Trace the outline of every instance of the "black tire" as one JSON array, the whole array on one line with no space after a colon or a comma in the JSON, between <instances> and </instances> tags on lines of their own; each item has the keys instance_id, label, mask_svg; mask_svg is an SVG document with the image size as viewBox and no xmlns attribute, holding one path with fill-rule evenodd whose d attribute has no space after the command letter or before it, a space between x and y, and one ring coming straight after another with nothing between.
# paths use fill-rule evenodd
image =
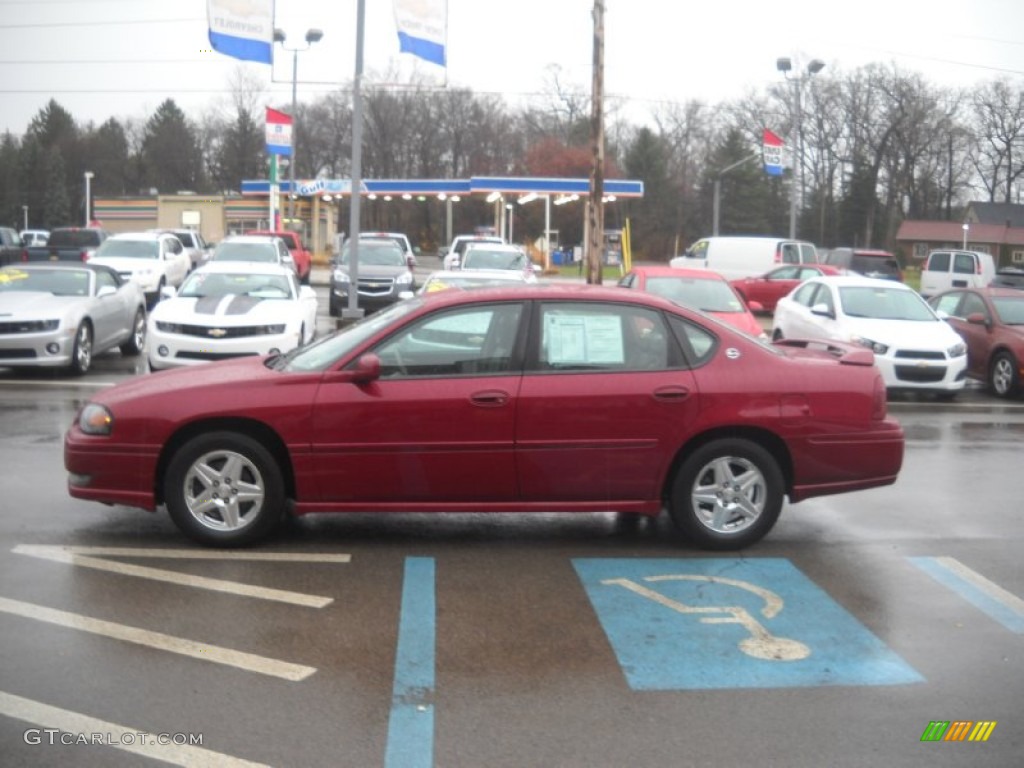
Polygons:
<instances>
[{"instance_id":1,"label":"black tire","mask_svg":"<svg viewBox=\"0 0 1024 768\"><path fill-rule=\"evenodd\" d=\"M991 391L998 396L1006 398L1014 397L1018 394L1020 386L1019 368L1018 363L1012 354L1006 351L1001 351L994 356L989 366L988 384Z\"/></svg>"},{"instance_id":2,"label":"black tire","mask_svg":"<svg viewBox=\"0 0 1024 768\"><path fill-rule=\"evenodd\" d=\"M69 369L73 375L83 375L88 372L91 366L93 350L93 337L91 325L84 320L78 327L73 344Z\"/></svg>"},{"instance_id":3,"label":"black tire","mask_svg":"<svg viewBox=\"0 0 1024 768\"><path fill-rule=\"evenodd\" d=\"M127 356L137 356L142 353L145 346L146 335L147 331L147 323L145 310L140 306L136 312L133 322L133 329L130 339L119 346L121 354Z\"/></svg>"},{"instance_id":4,"label":"black tire","mask_svg":"<svg viewBox=\"0 0 1024 768\"><path fill-rule=\"evenodd\" d=\"M775 458L762 446L743 438L723 438L705 444L689 455L677 472L672 486L669 509L672 520L678 529L697 546L711 550L734 550L750 546L764 537L774 526L780 514L785 491L782 473Z\"/></svg>"},{"instance_id":5,"label":"black tire","mask_svg":"<svg viewBox=\"0 0 1024 768\"><path fill-rule=\"evenodd\" d=\"M165 476L164 495L170 517L184 534L204 545L226 547L242 546L267 537L278 527L284 516L286 508L283 477L275 459L262 444L244 434L222 431L197 436L178 449L170 462ZM240 499L239 489L244 489L248 498Z\"/></svg>"}]
</instances>

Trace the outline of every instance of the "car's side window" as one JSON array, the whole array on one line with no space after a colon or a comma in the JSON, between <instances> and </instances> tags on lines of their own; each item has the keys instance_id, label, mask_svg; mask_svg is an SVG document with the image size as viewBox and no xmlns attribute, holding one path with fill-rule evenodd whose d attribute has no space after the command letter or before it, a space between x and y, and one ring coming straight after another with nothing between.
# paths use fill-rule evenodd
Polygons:
<instances>
[{"instance_id":1,"label":"car's side window","mask_svg":"<svg viewBox=\"0 0 1024 768\"><path fill-rule=\"evenodd\" d=\"M538 368L543 371L650 371L681 367L684 360L670 335L660 312L643 307L616 304L574 303L542 303L540 310L540 336L537 357Z\"/></svg>"},{"instance_id":2,"label":"car's side window","mask_svg":"<svg viewBox=\"0 0 1024 768\"><path fill-rule=\"evenodd\" d=\"M788 266L786 267L779 268L772 272L769 277L772 279L787 280L796 278L800 268L795 266Z\"/></svg>"},{"instance_id":3,"label":"car's side window","mask_svg":"<svg viewBox=\"0 0 1024 768\"><path fill-rule=\"evenodd\" d=\"M943 294L934 301L933 308L937 311L944 312L951 317L963 317L964 315L958 311L958 306L960 305L963 294L959 292Z\"/></svg>"},{"instance_id":4,"label":"car's side window","mask_svg":"<svg viewBox=\"0 0 1024 768\"><path fill-rule=\"evenodd\" d=\"M682 345L685 356L690 362L690 367L698 367L711 359L717 346L718 338L701 326L674 315L668 320L678 342Z\"/></svg>"},{"instance_id":5,"label":"car's side window","mask_svg":"<svg viewBox=\"0 0 1024 768\"><path fill-rule=\"evenodd\" d=\"M434 313L389 338L373 350L381 359L381 378L433 377L463 375L488 375L512 372L515 349L523 308L519 303L467 307Z\"/></svg>"},{"instance_id":6,"label":"car's side window","mask_svg":"<svg viewBox=\"0 0 1024 768\"><path fill-rule=\"evenodd\" d=\"M104 287L112 287L116 289L120 286L117 280L112 274L103 270L96 271L96 284L97 292Z\"/></svg>"},{"instance_id":7,"label":"car's side window","mask_svg":"<svg viewBox=\"0 0 1024 768\"><path fill-rule=\"evenodd\" d=\"M980 313L987 318L989 314L986 306L981 297L974 293L965 293L959 316L966 318L971 314Z\"/></svg>"},{"instance_id":8,"label":"car's side window","mask_svg":"<svg viewBox=\"0 0 1024 768\"><path fill-rule=\"evenodd\" d=\"M811 306L812 297L813 297L817 289L818 285L817 283L807 283L799 287L793 297L795 302L804 306Z\"/></svg>"}]
</instances>

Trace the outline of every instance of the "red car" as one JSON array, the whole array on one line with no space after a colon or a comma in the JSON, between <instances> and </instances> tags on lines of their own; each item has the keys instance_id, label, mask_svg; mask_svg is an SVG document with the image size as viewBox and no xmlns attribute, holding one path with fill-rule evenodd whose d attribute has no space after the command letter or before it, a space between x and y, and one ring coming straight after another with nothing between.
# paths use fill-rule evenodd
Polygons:
<instances>
[{"instance_id":1,"label":"red car","mask_svg":"<svg viewBox=\"0 0 1024 768\"><path fill-rule=\"evenodd\" d=\"M993 393L1004 398L1019 395L1024 366L1024 292L1018 289L989 286L984 288L955 289L938 294L928 301L936 311L947 314L947 321L966 342L968 361L967 375L973 378L985 382Z\"/></svg>"},{"instance_id":2,"label":"red car","mask_svg":"<svg viewBox=\"0 0 1024 768\"><path fill-rule=\"evenodd\" d=\"M76 498L153 510L163 504L183 533L207 545L234 546L266 537L291 512L622 512L656 516L667 507L675 523L696 545L731 550L757 542L774 526L786 495L791 501L891 484L902 467L904 431L887 413L886 391L869 349L843 343L764 343L702 314L645 292L580 285L555 284L444 291L405 300L289 354L209 363L199 377L190 369L144 375L97 393L80 411L64 438L69 493Z\"/></svg>"},{"instance_id":3,"label":"red car","mask_svg":"<svg viewBox=\"0 0 1024 768\"><path fill-rule=\"evenodd\" d=\"M296 267L296 272L301 284L308 285L310 280L312 263L312 255L304 246L298 233L288 230L251 230L246 232L247 235L270 236L282 238L292 256Z\"/></svg>"},{"instance_id":4,"label":"red car","mask_svg":"<svg viewBox=\"0 0 1024 768\"><path fill-rule=\"evenodd\" d=\"M659 266L655 267L636 267L619 280L619 286L653 293L685 306L703 311L755 337L767 338L761 325L751 311L760 307L751 307L738 295L727 280L716 272L708 270Z\"/></svg>"},{"instance_id":5,"label":"red car","mask_svg":"<svg viewBox=\"0 0 1024 768\"><path fill-rule=\"evenodd\" d=\"M791 292L793 288L808 279L825 275L837 275L843 273L840 269L826 265L786 265L771 270L759 276L738 279L731 281L731 285L749 306L753 302L759 303L764 312L773 312L779 299Z\"/></svg>"}]
</instances>

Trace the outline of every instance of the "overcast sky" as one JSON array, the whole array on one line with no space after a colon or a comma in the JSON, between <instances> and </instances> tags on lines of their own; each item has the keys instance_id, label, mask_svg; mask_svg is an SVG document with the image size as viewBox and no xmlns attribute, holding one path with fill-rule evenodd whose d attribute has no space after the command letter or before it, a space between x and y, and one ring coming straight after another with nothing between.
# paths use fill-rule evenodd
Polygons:
<instances>
[{"instance_id":1,"label":"overcast sky","mask_svg":"<svg viewBox=\"0 0 1024 768\"><path fill-rule=\"evenodd\" d=\"M787 55L800 65L819 57L828 65L820 77L876 61L921 74L934 85L967 87L1003 76L1024 83L1024 2L1020 0L867 0L838 4L822 0L788 0L776 4L750 0L606 0L605 92L626 99L624 107L641 118L656 103L698 99L715 104L780 81L775 59ZM206 0L0 0L0 129L22 134L33 116L53 97L80 122L101 122L110 117L145 119L169 96L192 116L217 107L230 108L229 79L241 62L208 50ZM365 59L367 83L393 70L399 83L415 74L435 83L501 93L514 100L545 91L554 64L563 83L590 92L594 0L449 0L448 70L399 53L390 0L366 0ZM322 29L324 39L298 56L299 99L303 101L351 79L354 71L356 0L276 0L276 25L288 33L287 45L303 44L306 29ZM276 66L244 64L267 85L267 103L290 105L292 54L279 52Z\"/></svg>"}]
</instances>

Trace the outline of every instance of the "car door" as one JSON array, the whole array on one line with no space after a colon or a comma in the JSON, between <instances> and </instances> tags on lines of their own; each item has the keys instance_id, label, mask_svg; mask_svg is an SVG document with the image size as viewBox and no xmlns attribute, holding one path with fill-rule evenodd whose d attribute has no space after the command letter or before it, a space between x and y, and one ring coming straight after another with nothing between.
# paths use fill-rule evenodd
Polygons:
<instances>
[{"instance_id":1,"label":"car door","mask_svg":"<svg viewBox=\"0 0 1024 768\"><path fill-rule=\"evenodd\" d=\"M94 278L93 308L89 311L93 324L95 347L97 351L107 349L126 338L125 325L134 322L134 311L129 319L126 303L127 290L121 288L121 282L115 274L104 269L96 268ZM104 288L113 289L113 292L101 297L97 295Z\"/></svg>"},{"instance_id":2,"label":"car door","mask_svg":"<svg viewBox=\"0 0 1024 768\"><path fill-rule=\"evenodd\" d=\"M796 278L801 268L793 264L775 269L759 278L753 279L745 289L748 301L757 301L767 310L774 308L780 298L790 292L798 282Z\"/></svg>"},{"instance_id":3,"label":"car door","mask_svg":"<svg viewBox=\"0 0 1024 768\"><path fill-rule=\"evenodd\" d=\"M984 380L987 376L987 368L994 336L992 326L994 319L991 311L982 296L973 291L964 291L958 306L946 321L966 342L968 358L968 373ZM966 319L973 314L979 314L983 319L984 323L971 323ZM945 309L941 305L935 309Z\"/></svg>"},{"instance_id":4,"label":"car door","mask_svg":"<svg viewBox=\"0 0 1024 768\"><path fill-rule=\"evenodd\" d=\"M515 501L518 496L514 460L514 427L522 372L516 348L523 306L521 302L475 304L433 312L403 327L371 350L381 360L381 376L367 385L324 384L316 398L312 443L317 482L324 501L340 504L396 505L437 503L439 510L460 504Z\"/></svg>"},{"instance_id":5,"label":"car door","mask_svg":"<svg viewBox=\"0 0 1024 768\"><path fill-rule=\"evenodd\" d=\"M169 237L164 242L167 249L166 253L167 265L168 285L180 286L191 268L191 259L180 241L175 237Z\"/></svg>"},{"instance_id":6,"label":"car door","mask_svg":"<svg viewBox=\"0 0 1024 768\"><path fill-rule=\"evenodd\" d=\"M661 312L646 307L608 302L538 301L516 416L516 460L523 503L576 502L583 504L649 501L660 493L660 483L687 427L696 417L700 402L694 376L686 367L682 353Z\"/></svg>"}]
</instances>

